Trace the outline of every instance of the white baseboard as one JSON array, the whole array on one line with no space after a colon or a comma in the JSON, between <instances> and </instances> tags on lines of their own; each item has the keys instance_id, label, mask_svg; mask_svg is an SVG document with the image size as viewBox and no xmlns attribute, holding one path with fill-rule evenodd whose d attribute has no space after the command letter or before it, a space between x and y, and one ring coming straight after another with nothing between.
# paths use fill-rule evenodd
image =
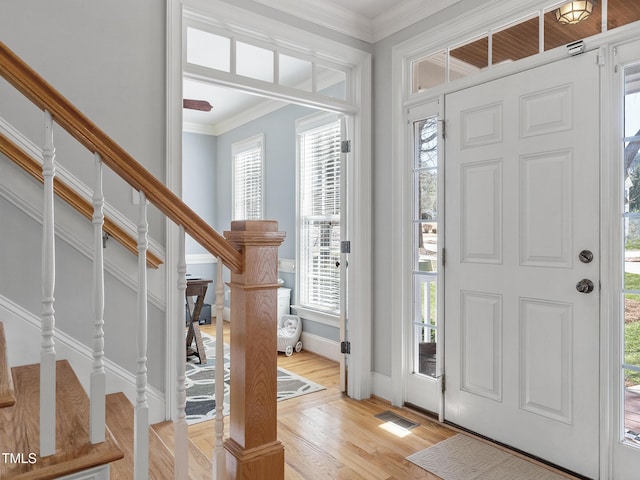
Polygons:
<instances>
[{"instance_id":1,"label":"white baseboard","mask_svg":"<svg viewBox=\"0 0 640 480\"><path fill-rule=\"evenodd\" d=\"M334 361L339 362L341 354L339 341L337 342L309 333L303 331L301 335L301 340L303 345L303 349L327 358Z\"/></svg>"},{"instance_id":2,"label":"white baseboard","mask_svg":"<svg viewBox=\"0 0 640 480\"><path fill-rule=\"evenodd\" d=\"M9 366L17 366L38 363L40 358L40 341L41 335L40 318L4 297L0 294L0 319L4 324L8 347ZM57 358L68 360L81 383L84 389L88 392L93 359L91 350L63 332L57 331L55 335ZM107 393L123 392L131 402L135 404L136 394L136 380L134 374L127 371L112 361L105 359L104 364L106 375L106 387ZM163 393L148 385L147 390L150 423L157 423L165 420L165 397ZM11 348L17 345L21 348Z\"/></svg>"},{"instance_id":3,"label":"white baseboard","mask_svg":"<svg viewBox=\"0 0 640 480\"><path fill-rule=\"evenodd\" d=\"M393 397L393 383L391 377L377 372L371 372L371 378L372 394L387 401L391 402Z\"/></svg>"}]
</instances>

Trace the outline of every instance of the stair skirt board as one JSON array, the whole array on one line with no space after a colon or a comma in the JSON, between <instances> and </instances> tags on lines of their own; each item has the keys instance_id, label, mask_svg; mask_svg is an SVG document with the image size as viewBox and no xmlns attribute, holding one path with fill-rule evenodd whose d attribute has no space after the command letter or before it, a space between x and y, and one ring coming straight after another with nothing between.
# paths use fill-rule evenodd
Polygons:
<instances>
[{"instance_id":1,"label":"stair skirt board","mask_svg":"<svg viewBox=\"0 0 640 480\"><path fill-rule=\"evenodd\" d=\"M67 476L61 477L57 480L110 480L110 470L109 465L102 465L104 466L97 467L84 471L75 473Z\"/></svg>"},{"instance_id":2,"label":"stair skirt board","mask_svg":"<svg viewBox=\"0 0 640 480\"><path fill-rule=\"evenodd\" d=\"M8 347L9 365L14 366L25 365L34 363L34 359L40 359L40 341L35 339L39 339L41 334L39 317L27 311L0 294L0 317L4 324ZM62 332L57 331L55 336L57 357L61 359L67 359L73 368L85 391L89 392L89 382L93 359L90 348L80 345L71 337ZM133 402L136 397L136 381L135 374L127 371L110 360L105 359L105 367L107 387L107 393L114 392L123 392ZM147 391L149 410L149 419L151 424L165 421L165 395L154 387L148 386ZM21 344L21 349L12 348L12 344Z\"/></svg>"}]
</instances>

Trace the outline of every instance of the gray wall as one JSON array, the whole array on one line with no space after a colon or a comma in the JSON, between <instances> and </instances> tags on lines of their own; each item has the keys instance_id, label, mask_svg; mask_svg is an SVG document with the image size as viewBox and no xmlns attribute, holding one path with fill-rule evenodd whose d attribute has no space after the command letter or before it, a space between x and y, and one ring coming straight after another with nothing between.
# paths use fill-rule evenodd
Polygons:
<instances>
[{"instance_id":1,"label":"gray wall","mask_svg":"<svg viewBox=\"0 0 640 480\"><path fill-rule=\"evenodd\" d=\"M165 3L157 0L111 0L107 2L95 0L15 0L0 2L0 40L20 56L156 176L164 180L165 164L165 78ZM0 293L37 315L41 312L40 273L41 227L6 201L0 201L0 223L3 229L0 239ZM90 320L91 270L89 261L63 242L57 241L58 279L56 286L56 320L61 330L89 346L92 330L85 325ZM137 294L107 273L106 282L105 330L107 334L105 350L107 357L135 373L135 337L131 332ZM4 80L0 80L0 114L40 146L43 140L43 114L14 91ZM75 174L87 185L93 185L93 157L59 128L55 128L56 160ZM149 381L152 386L164 391L164 313L149 304ZM137 217L137 207L133 205L131 189L109 171L105 175L105 193L108 201L134 221ZM164 222L156 210L151 208L149 220L151 237L164 245Z\"/></svg>"},{"instance_id":2,"label":"gray wall","mask_svg":"<svg viewBox=\"0 0 640 480\"><path fill-rule=\"evenodd\" d=\"M217 224L216 217L216 165L217 137L209 135L190 133L183 133L183 170L182 183L183 199L186 204L193 209L195 213L215 228ZM214 263L207 263L203 264L187 264L187 273L194 276L213 280L206 293L205 302L211 305L215 305L215 288L216 268ZM187 257L191 254L205 254L209 252L187 235L185 246Z\"/></svg>"},{"instance_id":3,"label":"gray wall","mask_svg":"<svg viewBox=\"0 0 640 480\"><path fill-rule=\"evenodd\" d=\"M157 0L111 0L107 2L95 0L13 0L0 2L0 40L15 52L157 177L164 180L165 162L165 3ZM25 111L25 102L2 80L0 84L0 114L41 146L43 138L42 113L29 105ZM67 167L87 185L93 185L93 161L91 153L87 152L58 128L55 132L57 159L61 165ZM105 190L107 200L130 218L137 218L137 208L133 205L131 189L108 171L105 175ZM164 245L164 227L161 216L151 208L149 222L151 236Z\"/></svg>"},{"instance_id":4,"label":"gray wall","mask_svg":"<svg viewBox=\"0 0 640 480\"><path fill-rule=\"evenodd\" d=\"M392 47L419 35L445 22L453 16L461 14L489 0L463 0L458 3L434 15L376 43L373 52L373 185L372 189L373 205L373 290L373 315L372 347L373 371L386 375L391 375L391 330L393 325L390 319L394 318L388 293L392 290L392 255L393 230L389 228L388 220L392 218L392 204L389 194L391 190L390 180L393 176L393 163L406 159L396 159L392 150L392 133L395 119L392 110Z\"/></svg>"},{"instance_id":5,"label":"gray wall","mask_svg":"<svg viewBox=\"0 0 640 480\"><path fill-rule=\"evenodd\" d=\"M35 315L39 315L42 310L41 275L41 249L42 225L29 217L0 196L0 221L2 225L2 236L0 262L0 293ZM56 240L56 273L55 308L56 328L85 345L92 345L93 331L92 289L93 262L59 237ZM135 330L137 310L136 293L106 271L105 276L105 356L131 372L136 372L136 342ZM165 332L164 323L164 313L151 303L148 303L148 382L154 387L164 391ZM29 250L28 260L15 254L19 249ZM68 208L59 200L55 208ZM86 229L92 229L91 222L86 222ZM32 345L38 345L39 340L35 338ZM3 156L0 161L6 161Z\"/></svg>"}]
</instances>

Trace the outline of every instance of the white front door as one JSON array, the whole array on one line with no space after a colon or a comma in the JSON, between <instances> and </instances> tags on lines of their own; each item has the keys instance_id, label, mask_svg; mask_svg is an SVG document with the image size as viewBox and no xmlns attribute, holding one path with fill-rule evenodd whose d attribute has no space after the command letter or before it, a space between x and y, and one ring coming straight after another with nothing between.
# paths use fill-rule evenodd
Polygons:
<instances>
[{"instance_id":1,"label":"white front door","mask_svg":"<svg viewBox=\"0 0 640 480\"><path fill-rule=\"evenodd\" d=\"M595 53L587 53L447 95L444 103L447 128L445 167L446 182L445 375L445 420L593 479L599 476L599 198L599 71Z\"/></svg>"}]
</instances>

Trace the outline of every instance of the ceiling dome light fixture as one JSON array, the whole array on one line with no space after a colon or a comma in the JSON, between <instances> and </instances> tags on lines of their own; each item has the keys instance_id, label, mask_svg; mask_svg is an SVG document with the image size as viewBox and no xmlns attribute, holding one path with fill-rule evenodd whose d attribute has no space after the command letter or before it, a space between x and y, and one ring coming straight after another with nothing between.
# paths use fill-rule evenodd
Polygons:
<instances>
[{"instance_id":1,"label":"ceiling dome light fixture","mask_svg":"<svg viewBox=\"0 0 640 480\"><path fill-rule=\"evenodd\" d=\"M577 1L571 1L559 7L555 12L555 16L557 21L562 24L576 24L587 19L591 15L594 5L591 0L581 0Z\"/></svg>"}]
</instances>

